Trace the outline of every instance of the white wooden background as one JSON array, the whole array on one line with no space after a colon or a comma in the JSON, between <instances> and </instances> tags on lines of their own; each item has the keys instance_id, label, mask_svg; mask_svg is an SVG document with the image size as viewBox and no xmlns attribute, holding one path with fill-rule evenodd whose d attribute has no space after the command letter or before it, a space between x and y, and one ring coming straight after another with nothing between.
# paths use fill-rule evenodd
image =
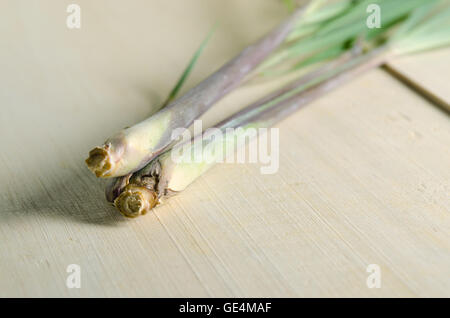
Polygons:
<instances>
[{"instance_id":1,"label":"white wooden background","mask_svg":"<svg viewBox=\"0 0 450 318\"><path fill-rule=\"evenodd\" d=\"M55 296L59 297L100 296L359 296L363 297L404 296L450 296L450 116L382 69L375 70L323 98L280 124L280 171L274 175L260 175L258 165L218 165L184 192L151 214L136 220L125 219L104 201L102 183L87 170L83 162L89 149L119 129L145 118L165 97L193 52L216 21L220 22L218 30L189 82L190 87L230 58L248 43L271 28L286 15L284 8L273 0L179 0L175 1L61 0L2 0L0 4L0 139L0 296ZM396 60L391 66L444 102L449 103L450 50ZM226 98L214 112L232 113L262 90L264 86L254 85ZM65 23L69 3L78 3L83 11L81 30L69 30ZM68 289L65 284L68 264L81 265L81 289ZM382 288L370 290L366 284L368 264L377 264L381 267ZM213 114L206 114L206 121L212 120Z\"/></svg>"}]
</instances>

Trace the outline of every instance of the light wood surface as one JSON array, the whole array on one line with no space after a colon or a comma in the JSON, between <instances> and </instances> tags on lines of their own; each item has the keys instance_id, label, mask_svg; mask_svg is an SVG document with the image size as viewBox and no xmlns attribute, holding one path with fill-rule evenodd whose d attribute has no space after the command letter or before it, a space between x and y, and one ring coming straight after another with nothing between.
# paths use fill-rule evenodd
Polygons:
<instances>
[{"instance_id":1,"label":"light wood surface","mask_svg":"<svg viewBox=\"0 0 450 318\"><path fill-rule=\"evenodd\" d=\"M450 296L450 120L448 116L383 70L375 70L323 98L280 124L280 168L278 174L261 176L258 165L220 165L215 167L184 192L145 217L134 220L123 219L104 199L103 184L88 171L83 162L89 149L119 129L147 117L166 95L195 49L217 20L220 27L189 82L190 87L223 63L245 45L274 26L286 13L279 3L267 0L111 1L76 0L83 10L81 30L69 30L65 24L67 5L75 1L27 1L7 0L1 2L0 37L0 133L2 145L0 157L0 296L55 296L59 297L100 296L243 296L247 297L352 296L366 297L419 296ZM439 73L442 65L450 65L449 50L395 62L446 101L450 100L448 74ZM231 113L263 90L263 86L254 85L226 98L214 112ZM366 284L368 264L378 264L381 269L381 289L369 289ZM81 289L66 288L68 264L81 265ZM213 117L207 113L206 122Z\"/></svg>"}]
</instances>

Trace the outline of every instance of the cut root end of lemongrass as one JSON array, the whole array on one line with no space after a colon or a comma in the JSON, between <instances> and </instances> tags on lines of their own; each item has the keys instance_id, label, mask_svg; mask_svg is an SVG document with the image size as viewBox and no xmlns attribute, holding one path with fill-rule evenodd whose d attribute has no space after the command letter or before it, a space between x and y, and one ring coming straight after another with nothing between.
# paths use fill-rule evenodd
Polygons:
<instances>
[{"instance_id":1,"label":"cut root end of lemongrass","mask_svg":"<svg viewBox=\"0 0 450 318\"><path fill-rule=\"evenodd\" d=\"M125 189L115 200L114 203L117 209L125 216L131 218L135 218L139 216L144 215L156 206L157 202L157 196L155 191L147 189L148 188L132 185L128 185Z\"/></svg>"},{"instance_id":2,"label":"cut root end of lemongrass","mask_svg":"<svg viewBox=\"0 0 450 318\"><path fill-rule=\"evenodd\" d=\"M98 177L105 177L109 176L111 171L112 167L111 157L109 153L109 145L104 145L100 147L97 147L90 151L89 156L85 161L89 169Z\"/></svg>"}]
</instances>

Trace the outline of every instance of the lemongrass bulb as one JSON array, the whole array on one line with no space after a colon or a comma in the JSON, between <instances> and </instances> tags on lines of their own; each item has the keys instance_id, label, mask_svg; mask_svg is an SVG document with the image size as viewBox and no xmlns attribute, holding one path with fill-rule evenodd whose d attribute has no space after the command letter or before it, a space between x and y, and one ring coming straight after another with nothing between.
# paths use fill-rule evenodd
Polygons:
<instances>
[{"instance_id":1,"label":"lemongrass bulb","mask_svg":"<svg viewBox=\"0 0 450 318\"><path fill-rule=\"evenodd\" d=\"M125 216L130 218L134 218L143 215L147 213L156 206L157 202L157 197L155 191L149 190L148 188L132 185L128 185L125 189L115 200L114 203L117 209Z\"/></svg>"}]
</instances>

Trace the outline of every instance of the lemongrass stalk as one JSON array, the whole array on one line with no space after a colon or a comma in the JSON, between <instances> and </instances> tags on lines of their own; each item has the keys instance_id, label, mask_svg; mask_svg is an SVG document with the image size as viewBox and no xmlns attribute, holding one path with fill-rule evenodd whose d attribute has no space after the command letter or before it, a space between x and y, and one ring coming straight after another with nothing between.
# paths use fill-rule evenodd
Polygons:
<instances>
[{"instance_id":1,"label":"lemongrass stalk","mask_svg":"<svg viewBox=\"0 0 450 318\"><path fill-rule=\"evenodd\" d=\"M122 214L128 217L135 217L145 214L169 197L184 190L194 181L218 162L222 161L225 153L224 149L232 149L243 146L235 143L239 136L246 133L248 128L270 127L314 100L364 71L371 69L385 62L387 58L386 48L380 48L360 58L354 59L338 71L327 75L327 79L310 81L318 84L305 86L304 82L294 82L301 86L290 84L271 96L285 96L277 103L268 105L267 98L234 115L216 126L223 131L230 127L242 129L235 129L232 134L228 133L221 139L211 139L208 131L197 137L188 145L182 144L164 153L141 170L132 175L129 183L115 201L115 205ZM181 160L174 162L172 154L176 151L182 151ZM202 161L196 161L193 157L197 152L201 152ZM293 93L286 95L285 90L290 93L289 88L295 88ZM209 157L205 160L205 150L209 155L213 154L213 158Z\"/></svg>"},{"instance_id":2,"label":"lemongrass stalk","mask_svg":"<svg viewBox=\"0 0 450 318\"><path fill-rule=\"evenodd\" d=\"M450 45L450 2L447 0L430 0L430 3L416 10L405 23L405 24L391 40L394 50L397 55L405 55Z\"/></svg>"},{"instance_id":3,"label":"lemongrass stalk","mask_svg":"<svg viewBox=\"0 0 450 318\"><path fill-rule=\"evenodd\" d=\"M356 45L351 51L345 53L341 57L322 66L308 73L278 90L265 96L239 112L220 122L215 126L223 128L236 126L246 118L252 116L257 112L261 112L264 108L279 101L277 99L292 91L293 89L301 87L306 88L306 85L311 85L315 83L314 81L325 75L332 70L347 62L351 59L361 54L362 47L360 45ZM128 174L128 175L112 179L105 189L105 195L108 202L113 202L130 182L130 178L132 174Z\"/></svg>"},{"instance_id":4,"label":"lemongrass stalk","mask_svg":"<svg viewBox=\"0 0 450 318\"><path fill-rule=\"evenodd\" d=\"M340 0L342 1L337 1L324 5L327 3L322 3L322 6L316 9L314 13L304 17L304 19L300 20L297 24L296 28L291 32L287 38L288 42L294 41L300 38L318 31L324 23L336 18L342 14L351 7L353 0Z\"/></svg>"},{"instance_id":5,"label":"lemongrass stalk","mask_svg":"<svg viewBox=\"0 0 450 318\"><path fill-rule=\"evenodd\" d=\"M121 131L107 140L102 146L94 148L86 161L88 168L98 177L106 178L123 176L140 169L170 146L173 141L172 131L177 128L189 127L193 121L205 112L216 102L239 85L245 77L282 43L307 8L306 4L297 10L283 23L255 44L248 47L237 56L184 95L144 121Z\"/></svg>"}]
</instances>

